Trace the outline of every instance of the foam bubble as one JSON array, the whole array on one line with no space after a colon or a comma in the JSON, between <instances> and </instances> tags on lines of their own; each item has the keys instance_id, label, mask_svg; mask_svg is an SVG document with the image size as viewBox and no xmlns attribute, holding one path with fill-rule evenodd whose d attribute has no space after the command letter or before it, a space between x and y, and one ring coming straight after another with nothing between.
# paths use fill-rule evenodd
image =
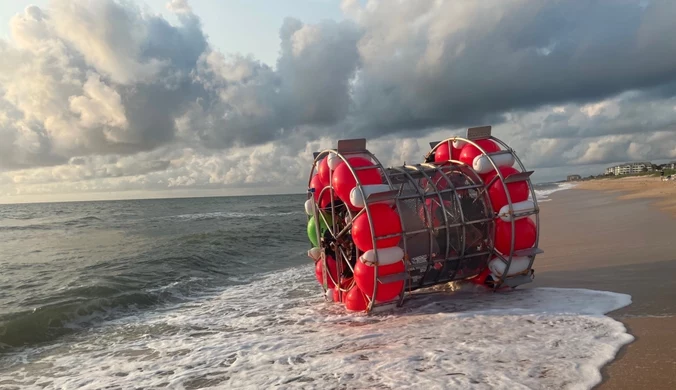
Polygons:
<instances>
[{"instance_id":1,"label":"foam bubble","mask_svg":"<svg viewBox=\"0 0 676 390\"><path fill-rule=\"evenodd\" d=\"M12 366L0 371L0 382L9 385L91 389L107 387L136 388L268 388L280 386L287 388L406 388L495 388L499 389L542 388L590 388L601 381L600 367L615 357L619 348L633 339L621 323L603 315L631 303L629 295L577 289L534 288L498 293L451 288L430 294L417 294L403 307L372 315L348 314L337 304L324 302L310 267L302 267L270 275L246 285L229 287L216 296L175 306L165 310L117 320L59 344L28 350L8 357Z\"/></svg>"}]
</instances>

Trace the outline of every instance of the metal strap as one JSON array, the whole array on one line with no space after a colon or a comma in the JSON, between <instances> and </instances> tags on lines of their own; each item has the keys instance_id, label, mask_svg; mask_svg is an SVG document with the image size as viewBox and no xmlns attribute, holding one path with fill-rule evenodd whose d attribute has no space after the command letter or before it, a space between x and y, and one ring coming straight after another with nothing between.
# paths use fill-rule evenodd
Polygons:
<instances>
[{"instance_id":1,"label":"metal strap","mask_svg":"<svg viewBox=\"0 0 676 390\"><path fill-rule=\"evenodd\" d=\"M526 180L532 175L534 171L526 171L528 172L523 172L512 174L505 178L504 183L507 184Z\"/></svg>"}]
</instances>

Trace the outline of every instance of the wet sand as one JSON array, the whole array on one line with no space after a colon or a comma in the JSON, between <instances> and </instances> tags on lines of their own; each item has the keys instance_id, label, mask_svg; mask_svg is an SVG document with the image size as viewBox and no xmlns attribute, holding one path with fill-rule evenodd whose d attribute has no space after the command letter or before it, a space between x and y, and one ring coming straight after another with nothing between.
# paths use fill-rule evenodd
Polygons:
<instances>
[{"instance_id":1,"label":"wet sand","mask_svg":"<svg viewBox=\"0 0 676 390\"><path fill-rule=\"evenodd\" d=\"M541 246L546 252L535 259L535 281L527 287L543 286L581 288L610 291L631 294L632 305L609 314L625 324L636 340L621 350L616 359L603 369L604 381L596 388L603 389L676 389L676 282L672 279L676 272L676 218L654 206L653 198L575 188L550 195L552 201L541 203ZM623 196L626 200L620 200L617 196Z\"/></svg>"}]
</instances>

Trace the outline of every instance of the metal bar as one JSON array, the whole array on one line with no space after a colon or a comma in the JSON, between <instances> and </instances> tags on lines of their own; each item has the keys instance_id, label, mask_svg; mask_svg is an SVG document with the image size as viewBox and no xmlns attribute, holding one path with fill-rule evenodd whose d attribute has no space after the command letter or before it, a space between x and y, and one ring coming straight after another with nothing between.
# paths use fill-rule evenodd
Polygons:
<instances>
[{"instance_id":1,"label":"metal bar","mask_svg":"<svg viewBox=\"0 0 676 390\"><path fill-rule=\"evenodd\" d=\"M473 189L480 189L484 187L484 185L482 184L478 184L474 185L466 186L461 187L446 189L439 191L440 194L444 194L449 193L461 191ZM411 194L411 195L402 196L398 197L399 200L420 199L420 196L415 194Z\"/></svg>"},{"instance_id":2,"label":"metal bar","mask_svg":"<svg viewBox=\"0 0 676 390\"><path fill-rule=\"evenodd\" d=\"M409 266L408 257L408 251L407 234L403 234L402 236L404 255L404 263L405 271L411 278L411 271ZM399 295L399 298L397 302L398 307L402 306L405 298L406 285L404 285ZM402 232L407 233L406 225L402 216L401 213L397 213L399 217L402 228ZM397 196L395 200L395 204L398 209L401 209L401 204ZM397 194L398 195L403 191L403 184L398 191Z\"/></svg>"},{"instance_id":3,"label":"metal bar","mask_svg":"<svg viewBox=\"0 0 676 390\"><path fill-rule=\"evenodd\" d=\"M375 165L371 165L369 166L353 167L352 169L355 171L359 171L371 169L376 169Z\"/></svg>"},{"instance_id":4,"label":"metal bar","mask_svg":"<svg viewBox=\"0 0 676 390\"><path fill-rule=\"evenodd\" d=\"M386 284L399 281L406 280L409 276L407 272L401 272L403 273L392 274L384 276L378 278L378 282L383 283L381 284Z\"/></svg>"},{"instance_id":5,"label":"metal bar","mask_svg":"<svg viewBox=\"0 0 676 390\"><path fill-rule=\"evenodd\" d=\"M518 275L510 277L505 278L504 283L506 285L513 288L524 284L531 283L533 280L533 273L531 272L532 273L522 275Z\"/></svg>"},{"instance_id":6,"label":"metal bar","mask_svg":"<svg viewBox=\"0 0 676 390\"><path fill-rule=\"evenodd\" d=\"M507 184L516 182L523 181L529 178L532 173L535 173L532 171L528 171L526 172L522 172L513 174L508 176L504 179L504 183Z\"/></svg>"},{"instance_id":7,"label":"metal bar","mask_svg":"<svg viewBox=\"0 0 676 390\"><path fill-rule=\"evenodd\" d=\"M459 187L455 187L454 189L450 189L442 190L441 193L454 192L462 191L466 190L475 189L479 189L483 187L483 184L476 184L474 185L465 186Z\"/></svg>"},{"instance_id":8,"label":"metal bar","mask_svg":"<svg viewBox=\"0 0 676 390\"><path fill-rule=\"evenodd\" d=\"M366 202L367 203L374 203L389 200L395 200L396 197L399 192L398 190L391 190L389 191L382 192L376 193L372 193L367 197Z\"/></svg>"},{"instance_id":9,"label":"metal bar","mask_svg":"<svg viewBox=\"0 0 676 390\"><path fill-rule=\"evenodd\" d=\"M534 256L545 252L542 249L535 247L532 248L529 248L515 251L513 255L517 257Z\"/></svg>"},{"instance_id":10,"label":"metal bar","mask_svg":"<svg viewBox=\"0 0 676 390\"><path fill-rule=\"evenodd\" d=\"M513 150L511 149L504 149L506 150L501 150L497 152L493 152L485 154L490 157L491 157L508 154L513 154Z\"/></svg>"},{"instance_id":11,"label":"metal bar","mask_svg":"<svg viewBox=\"0 0 676 390\"><path fill-rule=\"evenodd\" d=\"M346 225L338 234L335 238L338 239L344 235L345 234L350 230L353 224L353 221L364 212L365 212L365 208L362 208L355 216L351 217L350 221L346 224Z\"/></svg>"},{"instance_id":12,"label":"metal bar","mask_svg":"<svg viewBox=\"0 0 676 390\"><path fill-rule=\"evenodd\" d=\"M536 214L538 212L535 210L527 210L525 211L519 212L515 212L510 215L509 212L496 215L498 216L496 217L508 217L513 219L517 219L528 216Z\"/></svg>"}]
</instances>

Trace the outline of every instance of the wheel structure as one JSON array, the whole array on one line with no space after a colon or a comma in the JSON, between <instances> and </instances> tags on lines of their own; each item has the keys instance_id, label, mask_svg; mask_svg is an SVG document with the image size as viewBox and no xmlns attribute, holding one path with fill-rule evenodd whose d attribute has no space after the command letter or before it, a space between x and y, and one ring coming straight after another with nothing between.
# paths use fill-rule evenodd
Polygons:
<instances>
[{"instance_id":1,"label":"wheel structure","mask_svg":"<svg viewBox=\"0 0 676 390\"><path fill-rule=\"evenodd\" d=\"M314 260L316 276L329 301L344 303L347 310L371 312L375 307L404 304L407 295L414 291L454 281L468 281L493 288L514 287L532 281L534 256L543 252L538 248L539 234L539 210L530 175L512 149L491 134L490 126L468 129L466 137L452 137L442 141L430 143L431 149L420 164L398 166L385 168L367 148L365 139L339 140L337 148L316 152L308 184L308 197L305 207L308 218L308 236L313 246L307 254Z\"/></svg>"}]
</instances>

